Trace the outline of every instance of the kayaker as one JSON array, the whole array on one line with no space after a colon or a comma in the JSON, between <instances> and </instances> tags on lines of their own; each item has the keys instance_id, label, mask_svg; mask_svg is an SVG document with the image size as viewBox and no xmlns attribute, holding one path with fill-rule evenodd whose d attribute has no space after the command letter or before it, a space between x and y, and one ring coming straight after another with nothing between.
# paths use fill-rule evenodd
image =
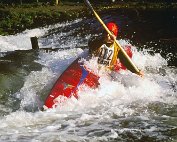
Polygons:
<instances>
[{"instance_id":1,"label":"kayaker","mask_svg":"<svg viewBox=\"0 0 177 142\"><path fill-rule=\"evenodd\" d=\"M119 48L114 40L117 37L118 33L118 27L114 22L110 22L106 24L107 28L112 32L112 35L109 35L106 31L99 37L94 38L96 37L90 39L88 44L89 48L89 52L93 55L97 57L98 57L98 63L104 65L110 69L116 71L122 69L126 69L126 68L132 72L142 77L143 76L143 72L141 71L137 72L125 59L122 52ZM128 54L130 58L132 57L132 53L130 45L124 48L127 54Z\"/></svg>"}]
</instances>

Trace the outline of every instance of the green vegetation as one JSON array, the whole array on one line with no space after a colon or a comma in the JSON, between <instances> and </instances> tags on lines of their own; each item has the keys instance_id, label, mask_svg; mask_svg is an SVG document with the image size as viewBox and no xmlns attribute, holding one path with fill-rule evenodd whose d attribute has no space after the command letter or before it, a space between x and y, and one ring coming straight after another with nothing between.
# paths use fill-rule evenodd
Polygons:
<instances>
[{"instance_id":1,"label":"green vegetation","mask_svg":"<svg viewBox=\"0 0 177 142\"><path fill-rule=\"evenodd\" d=\"M40 27L53 24L64 21L69 20L80 17L87 14L90 14L86 8L83 3L79 3L79 0L76 3L75 1L69 2L71 1L64 2L64 0L58 5L56 5L49 3L42 3L36 2L32 4L22 4L24 5L16 4L0 4L0 35L16 34L16 33L24 31L26 29L28 29ZM177 9L177 3L171 3L167 5L167 3L161 3L129 2L120 2L120 1L115 3L107 2L102 2L101 4L100 0L98 4L98 2L94 4L95 9L98 11L114 9L144 9L142 10L151 9Z\"/></svg>"},{"instance_id":2,"label":"green vegetation","mask_svg":"<svg viewBox=\"0 0 177 142\"><path fill-rule=\"evenodd\" d=\"M14 34L22 31L26 29L34 28L48 25L52 24L69 19L72 19L78 17L81 12L83 8L83 6L75 5L76 6L66 5L57 6L45 5L24 5L22 6L14 6L16 7L10 6L6 6L2 8L1 6L0 11L0 33L1 35Z\"/></svg>"}]
</instances>

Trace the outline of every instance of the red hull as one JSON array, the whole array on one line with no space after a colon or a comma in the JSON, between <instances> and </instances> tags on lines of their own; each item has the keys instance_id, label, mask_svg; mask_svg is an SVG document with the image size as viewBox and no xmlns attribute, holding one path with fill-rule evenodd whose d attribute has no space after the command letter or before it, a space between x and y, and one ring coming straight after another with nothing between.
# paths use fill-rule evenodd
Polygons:
<instances>
[{"instance_id":1,"label":"red hull","mask_svg":"<svg viewBox=\"0 0 177 142\"><path fill-rule=\"evenodd\" d=\"M56 98L60 96L64 96L68 98L72 96L74 96L77 98L78 98L77 93L78 87L82 84L84 84L90 87L94 88L98 86L99 84L98 80L99 78L99 77L88 71L82 64L82 63L77 62L79 61L79 58L78 58L66 69L58 79L52 89L45 101L45 107L50 108L56 107L57 105L57 100Z\"/></svg>"}]
</instances>

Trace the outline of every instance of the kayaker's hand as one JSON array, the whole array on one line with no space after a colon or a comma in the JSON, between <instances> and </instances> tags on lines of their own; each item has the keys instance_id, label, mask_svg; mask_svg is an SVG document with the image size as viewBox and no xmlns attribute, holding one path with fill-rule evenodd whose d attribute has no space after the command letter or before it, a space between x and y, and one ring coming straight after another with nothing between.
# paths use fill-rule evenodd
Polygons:
<instances>
[{"instance_id":1,"label":"kayaker's hand","mask_svg":"<svg viewBox=\"0 0 177 142\"><path fill-rule=\"evenodd\" d=\"M111 35L107 33L105 33L103 34L104 42L108 43L112 43L116 40L116 36L112 34Z\"/></svg>"},{"instance_id":2,"label":"kayaker's hand","mask_svg":"<svg viewBox=\"0 0 177 142\"><path fill-rule=\"evenodd\" d=\"M135 73L141 77L144 77L144 72L140 70L139 71L138 73Z\"/></svg>"},{"instance_id":3,"label":"kayaker's hand","mask_svg":"<svg viewBox=\"0 0 177 142\"><path fill-rule=\"evenodd\" d=\"M116 36L113 34L109 35L109 36L112 41L116 40Z\"/></svg>"}]
</instances>

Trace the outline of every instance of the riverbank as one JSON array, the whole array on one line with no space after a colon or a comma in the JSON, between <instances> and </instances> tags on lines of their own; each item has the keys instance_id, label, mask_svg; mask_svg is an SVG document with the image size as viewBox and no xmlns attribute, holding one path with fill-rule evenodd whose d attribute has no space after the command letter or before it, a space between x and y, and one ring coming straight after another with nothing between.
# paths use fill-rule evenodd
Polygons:
<instances>
[{"instance_id":1,"label":"riverbank","mask_svg":"<svg viewBox=\"0 0 177 142\"><path fill-rule=\"evenodd\" d=\"M82 12L84 7L79 5L71 6L73 5L50 6L52 5L26 5L22 6L15 6L17 7L9 6L0 9L0 14L2 21L1 19L0 26L0 34L3 35L15 34L23 31L26 29L30 29L44 26L56 23L61 21L65 21L65 20L77 18Z\"/></svg>"},{"instance_id":2,"label":"riverbank","mask_svg":"<svg viewBox=\"0 0 177 142\"><path fill-rule=\"evenodd\" d=\"M11 5L1 5L0 8L0 35L9 35L18 33L23 31L27 29L29 29L41 27L53 24L64 21L71 20L81 17L90 15L90 14L83 3L62 3L62 5L55 6L46 4L41 4L15 5L17 6ZM100 3L94 4L94 8L99 12L105 11L112 9L117 9L126 11L131 10L150 10L148 9L155 10L165 10L163 9L172 10L176 10L177 8L177 3L173 3L168 5L165 3L148 3L128 2L129 3L122 2L112 3L111 4L105 3Z\"/></svg>"}]
</instances>

